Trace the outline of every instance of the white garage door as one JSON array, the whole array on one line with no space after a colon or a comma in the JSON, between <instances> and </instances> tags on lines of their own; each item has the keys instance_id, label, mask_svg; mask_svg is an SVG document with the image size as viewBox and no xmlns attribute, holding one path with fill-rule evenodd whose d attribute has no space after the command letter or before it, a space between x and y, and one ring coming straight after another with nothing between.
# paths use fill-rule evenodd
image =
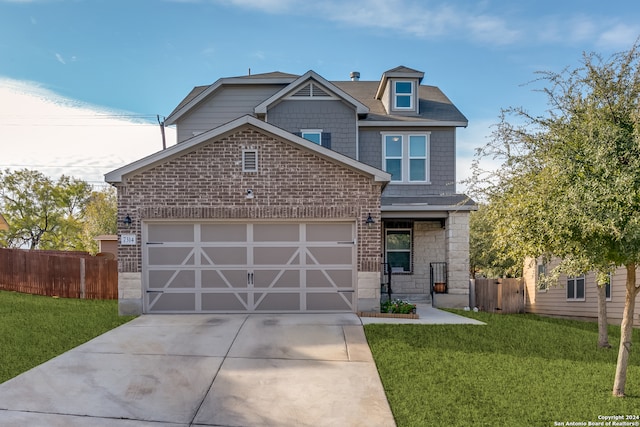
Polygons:
<instances>
[{"instance_id":1,"label":"white garage door","mask_svg":"<svg viewBox=\"0 0 640 427\"><path fill-rule=\"evenodd\" d=\"M319 312L354 311L355 253L354 225L350 223L319 222L315 223L200 223L150 222L145 224L143 233L143 272L145 287L145 313L276 312Z\"/></svg>"}]
</instances>

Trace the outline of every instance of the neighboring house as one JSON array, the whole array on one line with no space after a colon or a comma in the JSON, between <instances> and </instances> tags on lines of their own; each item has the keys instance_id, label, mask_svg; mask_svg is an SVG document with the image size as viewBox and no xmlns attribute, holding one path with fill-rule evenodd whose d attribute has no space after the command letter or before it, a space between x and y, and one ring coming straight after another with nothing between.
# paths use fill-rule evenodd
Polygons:
<instances>
[{"instance_id":1,"label":"neighboring house","mask_svg":"<svg viewBox=\"0 0 640 427\"><path fill-rule=\"evenodd\" d=\"M7 222L4 217L0 213L0 231L5 231L9 229L9 226Z\"/></svg>"},{"instance_id":2,"label":"neighboring house","mask_svg":"<svg viewBox=\"0 0 640 427\"><path fill-rule=\"evenodd\" d=\"M595 273L591 272L575 277L564 275L559 276L557 284L548 286L539 280L541 275L549 273L557 264L553 260L550 264L546 264L541 261L526 260L523 272L525 284L525 312L546 315L598 319L598 292ZM620 324L623 316L626 292L626 269L622 267L611 274L609 284L605 287L608 322L615 324ZM640 326L640 304L636 301L634 320L634 325ZM636 273L640 274L640 270Z\"/></svg>"},{"instance_id":3,"label":"neighboring house","mask_svg":"<svg viewBox=\"0 0 640 427\"><path fill-rule=\"evenodd\" d=\"M102 256L107 256L112 255L113 259L117 259L118 243L118 235L99 235L94 238L98 243L98 253Z\"/></svg>"},{"instance_id":4,"label":"neighboring house","mask_svg":"<svg viewBox=\"0 0 640 427\"><path fill-rule=\"evenodd\" d=\"M384 72L378 81L359 81L359 73L353 73L350 81L330 82L311 70L301 76L277 72L220 79L211 85L195 87L167 118L165 124L177 126L177 145L108 173L105 180L117 187L121 237L119 256L120 313L189 312L314 312L379 310L383 263L391 265L393 295L430 301L433 282L443 283L445 293L434 295L436 306L468 306L468 217L475 204L455 188L456 128L467 126L467 119L436 86L421 85L424 73L403 66ZM123 218L131 218L131 224L124 225Z\"/></svg>"}]
</instances>

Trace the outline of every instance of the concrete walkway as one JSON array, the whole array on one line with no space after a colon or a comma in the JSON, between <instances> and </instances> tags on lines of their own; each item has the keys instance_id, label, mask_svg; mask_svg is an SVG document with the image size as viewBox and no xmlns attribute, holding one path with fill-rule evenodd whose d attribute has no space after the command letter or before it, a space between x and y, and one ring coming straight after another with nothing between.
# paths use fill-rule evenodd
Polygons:
<instances>
[{"instance_id":1,"label":"concrete walkway","mask_svg":"<svg viewBox=\"0 0 640 427\"><path fill-rule=\"evenodd\" d=\"M387 324L465 324L484 325L485 323L480 321L462 316L435 308L428 304L424 304L416 303L416 312L420 318L416 319L386 318L363 317L361 318L362 324L376 324L380 323Z\"/></svg>"},{"instance_id":2,"label":"concrete walkway","mask_svg":"<svg viewBox=\"0 0 640 427\"><path fill-rule=\"evenodd\" d=\"M148 426L396 426L359 320L355 314L303 315L152 315L142 316L0 385L0 426L108 426L125 427Z\"/></svg>"},{"instance_id":3,"label":"concrete walkway","mask_svg":"<svg viewBox=\"0 0 640 427\"><path fill-rule=\"evenodd\" d=\"M419 305L420 320L359 318L355 314L253 315L146 315L133 320L0 385L0 426L97 426L132 427L227 426L396 426L364 334L362 323L469 323L471 319Z\"/></svg>"}]
</instances>

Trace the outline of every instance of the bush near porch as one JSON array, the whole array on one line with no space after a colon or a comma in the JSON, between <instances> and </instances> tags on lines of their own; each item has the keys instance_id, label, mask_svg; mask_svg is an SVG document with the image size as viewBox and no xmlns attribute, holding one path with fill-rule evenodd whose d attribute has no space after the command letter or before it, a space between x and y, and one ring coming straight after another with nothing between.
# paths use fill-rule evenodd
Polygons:
<instances>
[{"instance_id":1,"label":"bush near porch","mask_svg":"<svg viewBox=\"0 0 640 427\"><path fill-rule=\"evenodd\" d=\"M527 315L511 315L455 311L457 313L483 321L488 325L405 325L371 324L365 326L366 335L398 426L550 426L557 422L599 422L598 415L621 415L640 416L640 355L632 351L628 370L627 397L622 400L611 396L616 363L619 327L609 326L611 350L597 349L597 324ZM640 343L640 330L634 330L634 343Z\"/></svg>"}]
</instances>

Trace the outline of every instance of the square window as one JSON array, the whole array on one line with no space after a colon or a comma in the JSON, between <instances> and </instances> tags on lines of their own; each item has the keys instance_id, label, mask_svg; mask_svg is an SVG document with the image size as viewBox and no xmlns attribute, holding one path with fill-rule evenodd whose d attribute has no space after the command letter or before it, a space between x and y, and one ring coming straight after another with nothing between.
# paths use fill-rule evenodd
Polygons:
<instances>
[{"instance_id":1,"label":"square window","mask_svg":"<svg viewBox=\"0 0 640 427\"><path fill-rule=\"evenodd\" d=\"M384 158L383 169L392 175L391 180L398 182L408 182L425 183L429 181L428 146L428 142L429 134L415 135L399 134L383 135L384 146L383 147L383 154Z\"/></svg>"},{"instance_id":2,"label":"square window","mask_svg":"<svg viewBox=\"0 0 640 427\"><path fill-rule=\"evenodd\" d=\"M583 275L578 277L567 277L567 300L585 301L585 276Z\"/></svg>"},{"instance_id":3,"label":"square window","mask_svg":"<svg viewBox=\"0 0 640 427\"><path fill-rule=\"evenodd\" d=\"M394 107L397 109L413 109L413 82L409 81L396 81L394 85Z\"/></svg>"},{"instance_id":4,"label":"square window","mask_svg":"<svg viewBox=\"0 0 640 427\"><path fill-rule=\"evenodd\" d=\"M314 130L304 131L304 129L301 133L302 138L306 139L310 141L319 145L321 145L322 137L321 138L322 132L321 130Z\"/></svg>"}]
</instances>

